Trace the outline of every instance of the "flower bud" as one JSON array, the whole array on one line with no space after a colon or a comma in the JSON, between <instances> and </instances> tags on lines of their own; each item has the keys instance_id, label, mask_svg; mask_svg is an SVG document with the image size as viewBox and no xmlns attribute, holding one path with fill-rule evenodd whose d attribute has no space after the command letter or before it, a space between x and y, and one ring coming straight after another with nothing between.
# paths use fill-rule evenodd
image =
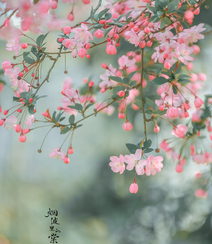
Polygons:
<instances>
[{"instance_id":1,"label":"flower bud","mask_svg":"<svg viewBox=\"0 0 212 244\"><path fill-rule=\"evenodd\" d=\"M138 186L136 182L135 182L131 184L129 188L130 193L132 193L136 194L138 191Z\"/></svg>"}]
</instances>

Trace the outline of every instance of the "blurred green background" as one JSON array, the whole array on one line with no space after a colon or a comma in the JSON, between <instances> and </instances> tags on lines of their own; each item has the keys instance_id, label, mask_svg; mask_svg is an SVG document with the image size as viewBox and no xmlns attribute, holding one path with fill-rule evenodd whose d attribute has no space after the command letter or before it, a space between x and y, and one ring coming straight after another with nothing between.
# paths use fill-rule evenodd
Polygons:
<instances>
[{"instance_id":1,"label":"blurred green background","mask_svg":"<svg viewBox=\"0 0 212 244\"><path fill-rule=\"evenodd\" d=\"M103 114L99 114L84 121L83 126L75 132L73 143L74 154L70 156L70 162L67 166L60 160L49 158L49 154L54 147L59 147L65 136L61 136L58 129L53 130L47 138L41 154L37 153L46 132L45 127L28 134L26 143L19 143L17 134L12 129L8 131L1 127L0 134L0 244L43 244L50 243L48 237L50 233L50 219L44 217L49 209L58 210L59 233L58 243L63 244L176 244L212 244L212 192L210 187L208 199L198 199L193 195L198 186L194 176L197 171L203 172L209 170L207 166L196 166L193 162L188 162L183 173L178 175L175 171L175 163L170 159L164 158L164 168L154 176L141 176L136 178L140 189L136 195L129 193L129 186L133 182L134 172L125 171L123 175L113 173L109 166L109 159L112 155L116 156L129 154L125 146L127 142L136 143L143 138L143 126L141 113L133 111L129 112L129 118L135 128L129 132L122 130L122 121L117 119L117 111L110 117ZM127 42L120 46L118 55L110 57L105 54L105 46L101 46L89 52L91 59L74 59L67 55L67 66L68 74L64 75L64 56L60 59L51 75L49 83L44 85L40 91L40 95L48 94L48 97L38 101L36 118L41 118L40 114L48 108L53 112L60 104L62 83L67 76L72 77L74 89L83 86L82 79L91 76L96 85L100 82L99 75L105 71L101 67L101 62L110 63L117 67L117 59L132 47ZM201 53L195 57L195 73L204 72L207 76L207 82L202 94L212 92L211 80L212 76L211 64L212 60L212 35L208 35L204 40L200 41ZM10 81L6 78L7 83L0 99L3 110L7 109L14 104L10 101L13 95ZM212 3L209 10L202 9L194 24L201 22L211 25ZM0 63L6 59L12 60L13 55L5 50L5 41L1 40L0 45ZM51 32L47 38L49 43L48 50L53 50L57 49L56 33ZM166 124L160 123L161 129L158 141L165 137L169 137L171 130ZM157 140L152 132L154 125L148 124L148 133L156 148ZM43 77L47 69L51 62L47 60L43 69ZM150 90L147 85L146 94Z\"/></svg>"}]
</instances>

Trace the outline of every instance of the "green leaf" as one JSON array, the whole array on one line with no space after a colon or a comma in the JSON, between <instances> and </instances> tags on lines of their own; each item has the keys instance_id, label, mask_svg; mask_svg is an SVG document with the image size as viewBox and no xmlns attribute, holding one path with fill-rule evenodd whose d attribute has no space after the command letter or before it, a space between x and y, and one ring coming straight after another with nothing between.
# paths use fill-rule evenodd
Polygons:
<instances>
[{"instance_id":1,"label":"green leaf","mask_svg":"<svg viewBox=\"0 0 212 244\"><path fill-rule=\"evenodd\" d=\"M117 18L117 20L114 19L114 21L119 21L123 16L124 18L125 13L121 15Z\"/></svg>"},{"instance_id":2,"label":"green leaf","mask_svg":"<svg viewBox=\"0 0 212 244\"><path fill-rule=\"evenodd\" d=\"M162 110L164 111L157 110L157 112L155 112L159 115L165 115L167 111L168 110Z\"/></svg>"},{"instance_id":3,"label":"green leaf","mask_svg":"<svg viewBox=\"0 0 212 244\"><path fill-rule=\"evenodd\" d=\"M179 0L176 0L172 1L172 2L168 4L168 12L171 13L176 12L179 6Z\"/></svg>"},{"instance_id":4,"label":"green leaf","mask_svg":"<svg viewBox=\"0 0 212 244\"><path fill-rule=\"evenodd\" d=\"M73 116L72 114L69 118L69 122L71 125L74 124L75 118L74 114Z\"/></svg>"},{"instance_id":5,"label":"green leaf","mask_svg":"<svg viewBox=\"0 0 212 244\"><path fill-rule=\"evenodd\" d=\"M166 25L170 25L171 23L171 22L169 18L166 17L164 18L163 19Z\"/></svg>"},{"instance_id":6,"label":"green leaf","mask_svg":"<svg viewBox=\"0 0 212 244\"><path fill-rule=\"evenodd\" d=\"M138 99L135 99L135 100L134 104L140 108L142 108L142 101Z\"/></svg>"},{"instance_id":7,"label":"green leaf","mask_svg":"<svg viewBox=\"0 0 212 244\"><path fill-rule=\"evenodd\" d=\"M43 34L37 37L36 42L39 47L41 46L44 40L48 34L49 32L47 34L43 35Z\"/></svg>"},{"instance_id":8,"label":"green leaf","mask_svg":"<svg viewBox=\"0 0 212 244\"><path fill-rule=\"evenodd\" d=\"M38 50L35 46L32 46L31 51L36 57L39 55Z\"/></svg>"},{"instance_id":9,"label":"green leaf","mask_svg":"<svg viewBox=\"0 0 212 244\"><path fill-rule=\"evenodd\" d=\"M129 83L129 79L128 78L124 78L123 81L124 84L128 84Z\"/></svg>"},{"instance_id":10,"label":"green leaf","mask_svg":"<svg viewBox=\"0 0 212 244\"><path fill-rule=\"evenodd\" d=\"M94 21L95 19L98 23L98 14L94 14Z\"/></svg>"},{"instance_id":11,"label":"green leaf","mask_svg":"<svg viewBox=\"0 0 212 244\"><path fill-rule=\"evenodd\" d=\"M6 82L4 80L0 80L0 84L6 85Z\"/></svg>"},{"instance_id":12,"label":"green leaf","mask_svg":"<svg viewBox=\"0 0 212 244\"><path fill-rule=\"evenodd\" d=\"M168 82L166 78L162 77L158 77L154 79L153 78L152 82L157 85L161 85Z\"/></svg>"},{"instance_id":13,"label":"green leaf","mask_svg":"<svg viewBox=\"0 0 212 244\"><path fill-rule=\"evenodd\" d=\"M177 12L182 12L180 13L184 12L183 13L187 10L187 6L186 5L182 5L180 9L177 10Z\"/></svg>"},{"instance_id":14,"label":"green leaf","mask_svg":"<svg viewBox=\"0 0 212 244\"><path fill-rule=\"evenodd\" d=\"M95 22L94 18L93 5L91 8L90 18L92 22Z\"/></svg>"},{"instance_id":15,"label":"green leaf","mask_svg":"<svg viewBox=\"0 0 212 244\"><path fill-rule=\"evenodd\" d=\"M146 98L146 103L153 109L157 108L156 107L156 106L155 102L148 98Z\"/></svg>"},{"instance_id":16,"label":"green leaf","mask_svg":"<svg viewBox=\"0 0 212 244\"><path fill-rule=\"evenodd\" d=\"M43 95L41 96L37 96L36 99L37 100L41 98L47 97L47 95Z\"/></svg>"},{"instance_id":17,"label":"green leaf","mask_svg":"<svg viewBox=\"0 0 212 244\"><path fill-rule=\"evenodd\" d=\"M151 115L153 114L153 111L148 109L144 112ZM142 109L141 112L142 113L143 113ZM146 105L146 104L145 103L145 105Z\"/></svg>"},{"instance_id":18,"label":"green leaf","mask_svg":"<svg viewBox=\"0 0 212 244\"><path fill-rule=\"evenodd\" d=\"M4 70L2 69L0 69L0 75L3 75L4 74Z\"/></svg>"},{"instance_id":19,"label":"green leaf","mask_svg":"<svg viewBox=\"0 0 212 244\"><path fill-rule=\"evenodd\" d=\"M159 0L155 0L155 6L158 7L159 5Z\"/></svg>"},{"instance_id":20,"label":"green leaf","mask_svg":"<svg viewBox=\"0 0 212 244\"><path fill-rule=\"evenodd\" d=\"M161 6L162 10L163 9L169 4L170 0L160 0L159 2Z\"/></svg>"},{"instance_id":21,"label":"green leaf","mask_svg":"<svg viewBox=\"0 0 212 244\"><path fill-rule=\"evenodd\" d=\"M82 111L83 110L83 106L80 104L76 103L75 105L69 106L67 107L74 109L79 110L77 111Z\"/></svg>"},{"instance_id":22,"label":"green leaf","mask_svg":"<svg viewBox=\"0 0 212 244\"><path fill-rule=\"evenodd\" d=\"M132 11L129 11L126 15L126 19L128 22L128 18Z\"/></svg>"},{"instance_id":23,"label":"green leaf","mask_svg":"<svg viewBox=\"0 0 212 244\"><path fill-rule=\"evenodd\" d=\"M178 92L178 87L175 85L172 86L173 92L175 94L179 93Z\"/></svg>"},{"instance_id":24,"label":"green leaf","mask_svg":"<svg viewBox=\"0 0 212 244\"><path fill-rule=\"evenodd\" d=\"M60 118L64 112L65 111L58 113L58 114L55 119L57 121L59 121Z\"/></svg>"},{"instance_id":25,"label":"green leaf","mask_svg":"<svg viewBox=\"0 0 212 244\"><path fill-rule=\"evenodd\" d=\"M54 111L52 117L53 120L57 120L55 119L56 113L56 111Z\"/></svg>"},{"instance_id":26,"label":"green leaf","mask_svg":"<svg viewBox=\"0 0 212 244\"><path fill-rule=\"evenodd\" d=\"M32 58L27 56L31 53L27 52L24 52L23 54L23 58L26 63L31 64L35 63L35 60Z\"/></svg>"},{"instance_id":27,"label":"green leaf","mask_svg":"<svg viewBox=\"0 0 212 244\"><path fill-rule=\"evenodd\" d=\"M65 127L61 130L60 134L64 134L68 132L68 130L69 132L71 128L70 128L67 126Z\"/></svg>"},{"instance_id":28,"label":"green leaf","mask_svg":"<svg viewBox=\"0 0 212 244\"><path fill-rule=\"evenodd\" d=\"M136 79L135 81L131 81L130 84L130 86L133 86L137 84L137 83Z\"/></svg>"},{"instance_id":29,"label":"green leaf","mask_svg":"<svg viewBox=\"0 0 212 244\"><path fill-rule=\"evenodd\" d=\"M136 150L141 148L137 145L132 144L128 143L127 142L126 146L129 151L131 154L135 154Z\"/></svg>"},{"instance_id":30,"label":"green leaf","mask_svg":"<svg viewBox=\"0 0 212 244\"><path fill-rule=\"evenodd\" d=\"M173 73L176 67L176 65L178 65L178 67L175 72L176 74L180 72L182 64L180 62L179 65L178 64L178 62L175 62L170 69Z\"/></svg>"},{"instance_id":31,"label":"green leaf","mask_svg":"<svg viewBox=\"0 0 212 244\"><path fill-rule=\"evenodd\" d=\"M143 149L147 149L148 148L152 145L152 142L149 138L146 142L145 140L143 144Z\"/></svg>"},{"instance_id":32,"label":"green leaf","mask_svg":"<svg viewBox=\"0 0 212 244\"><path fill-rule=\"evenodd\" d=\"M212 98L212 94L206 94L205 97L208 98Z\"/></svg>"},{"instance_id":33,"label":"green leaf","mask_svg":"<svg viewBox=\"0 0 212 244\"><path fill-rule=\"evenodd\" d=\"M80 124L75 127L78 128L84 125L82 124Z\"/></svg>"},{"instance_id":34,"label":"green leaf","mask_svg":"<svg viewBox=\"0 0 212 244\"><path fill-rule=\"evenodd\" d=\"M60 120L60 122L64 120L66 117L61 117L63 118L60 118L59 122Z\"/></svg>"},{"instance_id":35,"label":"green leaf","mask_svg":"<svg viewBox=\"0 0 212 244\"><path fill-rule=\"evenodd\" d=\"M125 25L123 24L118 22L114 22L114 25L116 25L120 28L121 28Z\"/></svg>"},{"instance_id":36,"label":"green leaf","mask_svg":"<svg viewBox=\"0 0 212 244\"><path fill-rule=\"evenodd\" d=\"M18 102L19 102L19 99L21 98L17 97L13 97L13 101Z\"/></svg>"},{"instance_id":37,"label":"green leaf","mask_svg":"<svg viewBox=\"0 0 212 244\"><path fill-rule=\"evenodd\" d=\"M211 116L211 113L209 107L206 107L204 110L203 114L201 115L201 119L205 119Z\"/></svg>"},{"instance_id":38,"label":"green leaf","mask_svg":"<svg viewBox=\"0 0 212 244\"><path fill-rule=\"evenodd\" d=\"M21 95L20 96L26 100L29 100L30 93L28 92L23 92L19 94Z\"/></svg>"},{"instance_id":39,"label":"green leaf","mask_svg":"<svg viewBox=\"0 0 212 244\"><path fill-rule=\"evenodd\" d=\"M93 26L95 29L100 29L104 26L102 24L98 24L98 23Z\"/></svg>"},{"instance_id":40,"label":"green leaf","mask_svg":"<svg viewBox=\"0 0 212 244\"><path fill-rule=\"evenodd\" d=\"M91 103L87 105L84 110L85 111L90 107L94 105L94 103Z\"/></svg>"},{"instance_id":41,"label":"green leaf","mask_svg":"<svg viewBox=\"0 0 212 244\"><path fill-rule=\"evenodd\" d=\"M123 82L122 78L115 76L109 76L108 78L117 82L123 83Z\"/></svg>"},{"instance_id":42,"label":"green leaf","mask_svg":"<svg viewBox=\"0 0 212 244\"><path fill-rule=\"evenodd\" d=\"M177 79L185 79L187 80L192 77L189 76L184 74L180 74L182 75L179 75Z\"/></svg>"},{"instance_id":43,"label":"green leaf","mask_svg":"<svg viewBox=\"0 0 212 244\"><path fill-rule=\"evenodd\" d=\"M188 0L188 1L190 4L195 5L197 2L197 0Z\"/></svg>"},{"instance_id":44,"label":"green leaf","mask_svg":"<svg viewBox=\"0 0 212 244\"><path fill-rule=\"evenodd\" d=\"M116 94L114 94L110 97L113 99L117 101L124 99L122 98L124 97L120 97Z\"/></svg>"},{"instance_id":45,"label":"green leaf","mask_svg":"<svg viewBox=\"0 0 212 244\"><path fill-rule=\"evenodd\" d=\"M161 19L160 28L161 29L162 29L166 26L164 25L166 24L164 19Z\"/></svg>"},{"instance_id":46,"label":"green leaf","mask_svg":"<svg viewBox=\"0 0 212 244\"><path fill-rule=\"evenodd\" d=\"M156 13L157 9L156 7L153 7L148 4L146 4L147 8L154 13Z\"/></svg>"},{"instance_id":47,"label":"green leaf","mask_svg":"<svg viewBox=\"0 0 212 244\"><path fill-rule=\"evenodd\" d=\"M98 18L101 19L102 16L106 14L109 10L109 8L107 8L103 10L98 14Z\"/></svg>"},{"instance_id":48,"label":"green leaf","mask_svg":"<svg viewBox=\"0 0 212 244\"><path fill-rule=\"evenodd\" d=\"M34 105L30 105L29 107L28 105L28 111L30 114L34 114L35 113L34 110Z\"/></svg>"},{"instance_id":49,"label":"green leaf","mask_svg":"<svg viewBox=\"0 0 212 244\"><path fill-rule=\"evenodd\" d=\"M139 71L133 71L135 72L131 72L128 76L128 79L131 80L134 75L135 74Z\"/></svg>"},{"instance_id":50,"label":"green leaf","mask_svg":"<svg viewBox=\"0 0 212 244\"><path fill-rule=\"evenodd\" d=\"M105 15L105 19L108 20L112 18L112 14L110 13L106 13Z\"/></svg>"}]
</instances>

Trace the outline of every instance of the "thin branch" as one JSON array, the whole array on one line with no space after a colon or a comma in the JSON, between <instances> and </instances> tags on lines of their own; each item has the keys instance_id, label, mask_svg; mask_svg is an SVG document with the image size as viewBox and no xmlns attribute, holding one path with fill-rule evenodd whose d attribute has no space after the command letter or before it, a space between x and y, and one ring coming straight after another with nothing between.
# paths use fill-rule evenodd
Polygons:
<instances>
[{"instance_id":1,"label":"thin branch","mask_svg":"<svg viewBox=\"0 0 212 244\"><path fill-rule=\"evenodd\" d=\"M40 85L34 94L34 97L40 88L46 81L49 82L49 77L51 72L54 67L60 56L60 54L61 53L59 52L52 65L49 71L48 72L46 77ZM62 50L62 44L59 50L60 51Z\"/></svg>"},{"instance_id":2,"label":"thin branch","mask_svg":"<svg viewBox=\"0 0 212 244\"><path fill-rule=\"evenodd\" d=\"M143 62L144 50L142 47L141 52L142 52L141 55L141 79L140 84L141 92L142 108L143 114L144 126L145 140L147 140L147 136L146 125L146 119L144 107L145 103L143 93Z\"/></svg>"}]
</instances>

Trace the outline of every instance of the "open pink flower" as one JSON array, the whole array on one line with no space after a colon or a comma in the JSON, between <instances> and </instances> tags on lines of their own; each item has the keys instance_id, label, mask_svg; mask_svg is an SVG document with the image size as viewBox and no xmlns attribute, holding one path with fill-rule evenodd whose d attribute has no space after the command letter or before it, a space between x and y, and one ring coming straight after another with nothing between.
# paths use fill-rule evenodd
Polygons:
<instances>
[{"instance_id":1,"label":"open pink flower","mask_svg":"<svg viewBox=\"0 0 212 244\"><path fill-rule=\"evenodd\" d=\"M109 163L109 167L110 166L112 171L116 173L120 172L121 175L124 172L125 168L125 163L124 165L125 159L125 157L121 154L119 157L113 156L110 157L111 162Z\"/></svg>"},{"instance_id":2,"label":"open pink flower","mask_svg":"<svg viewBox=\"0 0 212 244\"><path fill-rule=\"evenodd\" d=\"M7 129L9 130L12 126L14 129L17 124L17 117L16 117L13 115L12 115L8 118L5 117L5 115L0 115L0 117L4 118L2 119L0 119L1 121L1 125L3 125Z\"/></svg>"},{"instance_id":3,"label":"open pink flower","mask_svg":"<svg viewBox=\"0 0 212 244\"><path fill-rule=\"evenodd\" d=\"M108 68L107 70L106 68L106 73L101 75L100 76L101 80L102 80L99 85L100 88L103 88L108 87L114 85L114 86L118 83L114 81L109 78L109 76L115 76L117 70L110 64Z\"/></svg>"},{"instance_id":4,"label":"open pink flower","mask_svg":"<svg viewBox=\"0 0 212 244\"><path fill-rule=\"evenodd\" d=\"M184 31L179 34L179 38L182 38L186 44L187 44L191 43L196 42L200 39L204 39L204 35L199 33L203 31L207 28L203 28L204 24L202 23L197 26L192 26L192 27L188 29L184 29Z\"/></svg>"},{"instance_id":5,"label":"open pink flower","mask_svg":"<svg viewBox=\"0 0 212 244\"><path fill-rule=\"evenodd\" d=\"M15 67L14 69L6 69L4 74L9 77L12 84L13 87L14 85L14 87L18 86L19 80L17 78L19 74L20 70L19 72L19 67Z\"/></svg>"},{"instance_id":6,"label":"open pink flower","mask_svg":"<svg viewBox=\"0 0 212 244\"><path fill-rule=\"evenodd\" d=\"M108 105L104 102L102 103L96 103L95 105L95 109L96 107L97 111L102 110L99 112L107 114L108 116L112 115L115 110L115 109L112 105L108 106L105 105ZM101 108L106 107L103 109Z\"/></svg>"},{"instance_id":7,"label":"open pink flower","mask_svg":"<svg viewBox=\"0 0 212 244\"><path fill-rule=\"evenodd\" d=\"M6 68L7 69L12 69L12 66L10 61L9 60L5 60L2 64L2 66L5 73Z\"/></svg>"},{"instance_id":8,"label":"open pink flower","mask_svg":"<svg viewBox=\"0 0 212 244\"><path fill-rule=\"evenodd\" d=\"M27 125L27 129L29 129L34 122L35 120L35 115L33 114L31 115L29 115L26 120L25 123Z\"/></svg>"},{"instance_id":9,"label":"open pink flower","mask_svg":"<svg viewBox=\"0 0 212 244\"><path fill-rule=\"evenodd\" d=\"M81 28L76 28L71 31L75 33L74 39L79 41L83 41L84 43L88 43L90 38L91 39L93 40L93 38L92 34L88 31L88 29L87 25L86 25L82 23L81 26Z\"/></svg>"},{"instance_id":10,"label":"open pink flower","mask_svg":"<svg viewBox=\"0 0 212 244\"><path fill-rule=\"evenodd\" d=\"M75 47L76 43L74 40L75 39L64 39L62 42L63 45L70 50L71 50Z\"/></svg>"},{"instance_id":11,"label":"open pink flower","mask_svg":"<svg viewBox=\"0 0 212 244\"><path fill-rule=\"evenodd\" d=\"M126 31L125 34L126 39L132 44L135 44L135 46L138 46L140 41L140 39L133 29L129 30L131 31Z\"/></svg>"},{"instance_id":12,"label":"open pink flower","mask_svg":"<svg viewBox=\"0 0 212 244\"><path fill-rule=\"evenodd\" d=\"M184 43L181 44L177 43L176 44L174 56L180 60L180 61L186 65L188 64L188 61L194 61L194 58L189 55L193 52L193 48L188 46Z\"/></svg>"},{"instance_id":13,"label":"open pink flower","mask_svg":"<svg viewBox=\"0 0 212 244\"><path fill-rule=\"evenodd\" d=\"M124 55L122 56L118 59L119 67L119 69L127 69L127 68L132 66L136 63L136 59L135 58L129 59L129 57Z\"/></svg>"},{"instance_id":14,"label":"open pink flower","mask_svg":"<svg viewBox=\"0 0 212 244\"><path fill-rule=\"evenodd\" d=\"M192 158L195 163L200 164L204 164L205 162L205 155L203 154L195 154L195 156L194 154Z\"/></svg>"},{"instance_id":15,"label":"open pink flower","mask_svg":"<svg viewBox=\"0 0 212 244\"><path fill-rule=\"evenodd\" d=\"M66 104L70 104L74 102L78 99L78 95L76 91L76 89L75 91L72 87L71 89L66 89L64 93L66 94L64 96L61 100L61 102Z\"/></svg>"},{"instance_id":16,"label":"open pink flower","mask_svg":"<svg viewBox=\"0 0 212 244\"><path fill-rule=\"evenodd\" d=\"M62 160L66 157L66 154L65 153L60 151L60 148L57 147L55 148L54 149L49 155L50 158L57 158L58 160L59 156Z\"/></svg>"},{"instance_id":17,"label":"open pink flower","mask_svg":"<svg viewBox=\"0 0 212 244\"><path fill-rule=\"evenodd\" d=\"M125 162L128 164L126 169L130 171L131 170L135 167L136 173L139 175L143 175L145 173L144 168L146 166L147 162L147 160L143 159L141 160L142 151L141 149L137 149L135 153L135 154L126 155L125 158Z\"/></svg>"},{"instance_id":18,"label":"open pink flower","mask_svg":"<svg viewBox=\"0 0 212 244\"><path fill-rule=\"evenodd\" d=\"M171 149L169 145L166 141L167 140L163 140L160 145L161 149L162 149L166 152L170 151Z\"/></svg>"},{"instance_id":19,"label":"open pink flower","mask_svg":"<svg viewBox=\"0 0 212 244\"><path fill-rule=\"evenodd\" d=\"M160 172L162 167L163 167L163 164L161 162L163 161L163 157L161 156L154 157L151 155L150 155L147 160L146 169L146 174L147 176L151 175L155 175L157 173L155 172Z\"/></svg>"},{"instance_id":20,"label":"open pink flower","mask_svg":"<svg viewBox=\"0 0 212 244\"><path fill-rule=\"evenodd\" d=\"M172 135L174 135L180 138L184 138L185 135L188 129L186 125L180 124L176 126L175 126L172 132Z\"/></svg>"},{"instance_id":21,"label":"open pink flower","mask_svg":"<svg viewBox=\"0 0 212 244\"><path fill-rule=\"evenodd\" d=\"M6 43L7 48L5 48L9 51L15 51L15 56L18 56L18 54L21 48L21 43L19 43L19 41L20 37L16 37L13 39L9 40L7 44Z\"/></svg>"}]
</instances>

